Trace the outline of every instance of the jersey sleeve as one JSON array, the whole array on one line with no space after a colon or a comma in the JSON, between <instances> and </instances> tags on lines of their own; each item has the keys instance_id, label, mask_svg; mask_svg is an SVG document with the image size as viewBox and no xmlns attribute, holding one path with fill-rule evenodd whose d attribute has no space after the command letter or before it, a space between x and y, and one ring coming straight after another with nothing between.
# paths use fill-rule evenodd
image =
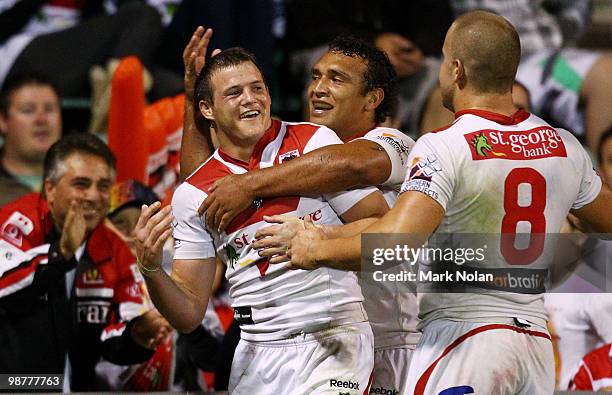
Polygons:
<instances>
[{"instance_id":1,"label":"jersey sleeve","mask_svg":"<svg viewBox=\"0 0 612 395\"><path fill-rule=\"evenodd\" d=\"M360 201L371 193L378 191L378 189L373 187L369 187L365 188L361 188L327 194L323 195L325 199L339 216L343 214ZM342 140L329 128L321 126L312 136L304 148L303 153L305 154L316 149L329 145L338 144L343 144Z\"/></svg>"},{"instance_id":2,"label":"jersey sleeve","mask_svg":"<svg viewBox=\"0 0 612 395\"><path fill-rule=\"evenodd\" d=\"M172 203L172 209L174 218L173 225L173 236L175 240L175 250L174 259L205 259L215 257L215 250L212 237L205 227L204 219L198 215L197 211L200 205L206 197L205 193L191 184L185 182L178 187L173 196Z\"/></svg>"},{"instance_id":3,"label":"jersey sleeve","mask_svg":"<svg viewBox=\"0 0 612 395\"><path fill-rule=\"evenodd\" d=\"M572 209L579 209L595 200L601 190L602 185L602 181L601 179L595 170L591 160L588 154L576 140L578 147L578 155L576 155L578 159L577 169L581 179L580 188L576 199L572 206Z\"/></svg>"},{"instance_id":4,"label":"jersey sleeve","mask_svg":"<svg viewBox=\"0 0 612 395\"><path fill-rule=\"evenodd\" d=\"M16 304L16 301L35 300L43 293L54 287L65 273L76 266L75 259L65 260L59 252L59 239L49 243L45 242L39 224L32 218L11 206L6 206L0 210L0 258L0 300L4 298L7 304Z\"/></svg>"},{"instance_id":5,"label":"jersey sleeve","mask_svg":"<svg viewBox=\"0 0 612 395\"><path fill-rule=\"evenodd\" d=\"M392 168L388 179L381 185L392 187L400 186L403 182L406 176L408 159L409 154L415 143L412 139L396 129L384 128L376 128L357 140L362 139L371 141L377 144L385 150L391 162Z\"/></svg>"},{"instance_id":6,"label":"jersey sleeve","mask_svg":"<svg viewBox=\"0 0 612 395\"><path fill-rule=\"evenodd\" d=\"M448 204L452 196L456 180L455 170L451 158L451 153L446 150L437 135L432 134L428 134L421 137L416 143L410 153L408 160L408 167L407 174L401 189L400 194L409 191L417 191L425 194L432 198L446 210Z\"/></svg>"}]
</instances>

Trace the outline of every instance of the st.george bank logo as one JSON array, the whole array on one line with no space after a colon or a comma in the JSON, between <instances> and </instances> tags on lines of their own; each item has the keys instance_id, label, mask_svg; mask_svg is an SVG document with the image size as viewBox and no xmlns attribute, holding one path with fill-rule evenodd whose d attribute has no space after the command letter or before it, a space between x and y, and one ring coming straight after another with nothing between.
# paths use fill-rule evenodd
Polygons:
<instances>
[{"instance_id":1,"label":"st.george bank logo","mask_svg":"<svg viewBox=\"0 0 612 395\"><path fill-rule=\"evenodd\" d=\"M523 160L536 159L550 157L566 157L567 153L563 142L557 131L549 127L541 127L523 131L508 131L482 130L463 135L470 148L473 160L499 159L514 160Z\"/></svg>"}]
</instances>

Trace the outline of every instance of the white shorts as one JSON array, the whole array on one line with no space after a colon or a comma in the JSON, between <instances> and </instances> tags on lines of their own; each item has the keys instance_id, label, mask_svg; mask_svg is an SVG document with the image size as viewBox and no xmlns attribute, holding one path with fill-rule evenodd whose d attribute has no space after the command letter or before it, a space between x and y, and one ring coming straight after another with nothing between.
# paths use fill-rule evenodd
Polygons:
<instances>
[{"instance_id":1,"label":"white shorts","mask_svg":"<svg viewBox=\"0 0 612 395\"><path fill-rule=\"evenodd\" d=\"M329 394L367 394L372 375L374 353L372 332L368 322L344 325L316 333L300 335L286 340L263 342L252 342L241 339L235 351L229 383L229 393L251 395L288 394L292 395Z\"/></svg>"},{"instance_id":2,"label":"white shorts","mask_svg":"<svg viewBox=\"0 0 612 395\"><path fill-rule=\"evenodd\" d=\"M602 53L590 50L571 48L564 48L559 51L537 53L526 58L519 64L516 80L526 87L530 94L532 112L543 118L554 126L562 127L567 129L576 136L584 136L584 115L579 106L580 97L583 81L595 62L601 57Z\"/></svg>"},{"instance_id":3,"label":"white shorts","mask_svg":"<svg viewBox=\"0 0 612 395\"><path fill-rule=\"evenodd\" d=\"M411 360L415 347L406 345L401 347L393 347L380 349L376 349L374 353L374 371L370 394L383 395L403 395L408 394L408 373Z\"/></svg>"},{"instance_id":4,"label":"white shorts","mask_svg":"<svg viewBox=\"0 0 612 395\"><path fill-rule=\"evenodd\" d=\"M554 391L555 369L552 342L547 330L538 326L533 326L526 328L508 324L495 324L475 322L463 322L444 320L435 320L425 327L420 341L413 355L409 373L409 395L462 395L467 394L524 395L551 395Z\"/></svg>"}]
</instances>

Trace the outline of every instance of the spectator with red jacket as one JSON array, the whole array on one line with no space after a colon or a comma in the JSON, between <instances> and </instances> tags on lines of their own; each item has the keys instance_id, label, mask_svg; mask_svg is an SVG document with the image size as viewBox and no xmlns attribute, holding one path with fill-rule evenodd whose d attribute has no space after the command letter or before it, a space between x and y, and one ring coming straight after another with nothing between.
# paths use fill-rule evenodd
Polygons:
<instances>
[{"instance_id":1,"label":"spectator with red jacket","mask_svg":"<svg viewBox=\"0 0 612 395\"><path fill-rule=\"evenodd\" d=\"M101 357L115 364L140 363L150 358L156 345L164 339L170 329L166 321L148 306L143 297L143 283L137 269L134 256L119 236L104 225L104 219L108 210L115 169L115 159L108 147L95 136L88 134L74 134L61 139L50 148L44 161L43 192L26 195L0 209L0 328L0 373L46 373L65 374L64 390L82 391L95 390L94 370Z\"/></svg>"}]
</instances>

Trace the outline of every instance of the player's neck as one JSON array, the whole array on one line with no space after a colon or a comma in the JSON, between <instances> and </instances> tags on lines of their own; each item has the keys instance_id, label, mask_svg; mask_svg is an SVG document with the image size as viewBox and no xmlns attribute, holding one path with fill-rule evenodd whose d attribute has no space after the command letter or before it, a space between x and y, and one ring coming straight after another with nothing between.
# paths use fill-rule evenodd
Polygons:
<instances>
[{"instance_id":1,"label":"player's neck","mask_svg":"<svg viewBox=\"0 0 612 395\"><path fill-rule=\"evenodd\" d=\"M356 136L361 136L366 133L373 129L378 125L372 120L362 120L362 122L353 123L347 128L338 128L338 130L334 130L340 139L344 141L352 140Z\"/></svg>"},{"instance_id":2,"label":"player's neck","mask_svg":"<svg viewBox=\"0 0 612 395\"><path fill-rule=\"evenodd\" d=\"M245 131L229 131L221 129L216 129L216 134L219 144L219 148L226 154L235 159L245 162L249 162L256 146L258 142L273 126L272 120L270 118L268 125L262 130L254 130L249 132Z\"/></svg>"},{"instance_id":3,"label":"player's neck","mask_svg":"<svg viewBox=\"0 0 612 395\"><path fill-rule=\"evenodd\" d=\"M219 133L219 148L226 154L235 159L245 162L249 162L255 147L255 143L249 144L237 144L230 138L226 135Z\"/></svg>"},{"instance_id":4,"label":"player's neck","mask_svg":"<svg viewBox=\"0 0 612 395\"><path fill-rule=\"evenodd\" d=\"M454 105L455 113L465 110L474 109L484 110L507 116L512 116L518 109L513 102L511 93L497 94L485 94L480 93L476 94L470 94L460 95L455 98Z\"/></svg>"}]
</instances>

